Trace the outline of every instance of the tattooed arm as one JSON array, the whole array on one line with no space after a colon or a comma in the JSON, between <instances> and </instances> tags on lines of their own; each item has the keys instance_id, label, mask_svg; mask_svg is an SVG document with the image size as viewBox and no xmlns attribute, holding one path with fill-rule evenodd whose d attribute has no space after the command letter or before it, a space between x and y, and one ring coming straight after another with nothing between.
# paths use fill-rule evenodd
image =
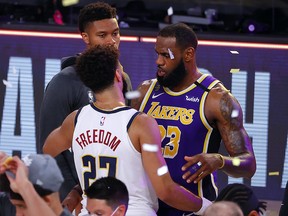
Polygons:
<instances>
[{"instance_id":1,"label":"tattooed arm","mask_svg":"<svg viewBox=\"0 0 288 216\"><path fill-rule=\"evenodd\" d=\"M220 169L230 176L235 177L240 177L251 178L254 174L256 170L256 162L251 141L243 125L243 113L240 105L236 99L225 87L218 83L218 86L214 88L209 92L205 105L205 115L210 124L211 125L219 130L221 137L229 156L224 156L217 154L201 154L191 157L185 157L187 163L182 168L182 170L186 170L191 165L200 161L202 162L202 166L196 173L192 175L187 171L182 177L190 182L193 181L197 182L204 178L215 170Z\"/></svg>"},{"instance_id":2,"label":"tattooed arm","mask_svg":"<svg viewBox=\"0 0 288 216\"><path fill-rule=\"evenodd\" d=\"M228 153L229 153L230 157L224 157L224 167L221 169L230 176L235 177L242 177L251 178L254 174L256 170L256 162L251 141L243 125L243 114L242 109L240 105L234 96L224 87L221 85L212 91L210 96L207 100L207 105L205 104L206 109L205 110L205 115L207 112L207 117L209 121L212 125L215 124L221 134L222 140ZM240 159L240 163L238 167L234 165L238 165L238 161L233 165L232 160L233 162L234 156Z\"/></svg>"}]
</instances>

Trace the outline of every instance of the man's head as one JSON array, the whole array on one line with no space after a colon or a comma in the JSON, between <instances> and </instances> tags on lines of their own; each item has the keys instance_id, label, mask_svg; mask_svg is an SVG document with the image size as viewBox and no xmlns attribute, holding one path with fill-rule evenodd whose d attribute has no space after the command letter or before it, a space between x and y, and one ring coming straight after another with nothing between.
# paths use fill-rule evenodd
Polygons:
<instances>
[{"instance_id":1,"label":"man's head","mask_svg":"<svg viewBox=\"0 0 288 216\"><path fill-rule=\"evenodd\" d=\"M111 46L103 46L99 45L86 50L83 52L77 60L76 65L76 71L83 83L93 91L93 92L98 93L113 85L115 76L117 70L118 76L122 76L121 71L117 69L119 67L118 56L119 58L119 51L115 47Z\"/></svg>"},{"instance_id":2,"label":"man's head","mask_svg":"<svg viewBox=\"0 0 288 216\"><path fill-rule=\"evenodd\" d=\"M191 67L195 67L195 51L197 48L198 41L195 33L190 27L185 24L181 23L176 23L168 26L160 30L157 37L155 48L155 50L158 55L156 62L157 66L158 64L157 78L160 84L166 87L172 88L178 85L187 77L188 71Z\"/></svg>"},{"instance_id":3,"label":"man's head","mask_svg":"<svg viewBox=\"0 0 288 216\"><path fill-rule=\"evenodd\" d=\"M87 203L87 207L88 212L92 215L115 216L124 216L126 212L128 207L129 197L128 191L126 185L121 181L113 177L105 177L97 180L87 189L86 188L85 192L88 198Z\"/></svg>"},{"instance_id":4,"label":"man's head","mask_svg":"<svg viewBox=\"0 0 288 216\"><path fill-rule=\"evenodd\" d=\"M257 216L261 213L266 210L266 202L260 202L256 196L252 189L244 184L234 183L235 184L230 184L223 189L219 194L215 201L215 202L224 200L227 201L231 201L237 203L240 207L244 215L245 216Z\"/></svg>"},{"instance_id":5,"label":"man's head","mask_svg":"<svg viewBox=\"0 0 288 216\"><path fill-rule=\"evenodd\" d=\"M61 172L54 158L49 155L35 154L29 154L23 158L23 163L27 166L28 170L28 179L33 185L36 191L46 202L50 202L50 198L45 197L54 197L59 196L58 191L64 180ZM11 190L9 181L6 175L11 173L8 172L7 174L1 174L0 179L0 190L7 192L9 196L11 202L16 208L16 214L20 216L21 215L26 215L25 210L26 212L26 205L22 198L20 194L16 193Z\"/></svg>"},{"instance_id":6,"label":"man's head","mask_svg":"<svg viewBox=\"0 0 288 216\"><path fill-rule=\"evenodd\" d=\"M216 202L212 204L208 207L207 208L204 213L203 216L243 216L243 214L240 208L236 203L229 201L222 201L220 202Z\"/></svg>"},{"instance_id":7,"label":"man's head","mask_svg":"<svg viewBox=\"0 0 288 216\"><path fill-rule=\"evenodd\" d=\"M198 41L197 37L195 33L192 29L192 28L187 25L183 23L175 23L177 24L172 24L167 26L160 30L157 36L157 37L170 38L174 38L176 47L180 48L183 52L186 48L190 47L192 47L196 50L197 49Z\"/></svg>"},{"instance_id":8,"label":"man's head","mask_svg":"<svg viewBox=\"0 0 288 216\"><path fill-rule=\"evenodd\" d=\"M92 46L106 44L113 45L118 48L120 41L120 36L118 23L116 17L116 9L111 7L109 4L102 2L98 2L96 3L92 3L85 6L80 11L78 19L78 26L83 40L86 44L88 48Z\"/></svg>"}]
</instances>

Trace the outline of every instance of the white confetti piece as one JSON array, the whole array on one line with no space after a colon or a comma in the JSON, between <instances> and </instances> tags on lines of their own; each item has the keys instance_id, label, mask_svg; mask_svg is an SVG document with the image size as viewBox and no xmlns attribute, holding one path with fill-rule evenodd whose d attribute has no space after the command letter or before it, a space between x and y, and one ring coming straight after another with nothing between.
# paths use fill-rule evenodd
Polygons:
<instances>
[{"instance_id":1,"label":"white confetti piece","mask_svg":"<svg viewBox=\"0 0 288 216\"><path fill-rule=\"evenodd\" d=\"M164 144L167 146L172 146L173 148L173 141L168 142L170 143Z\"/></svg>"},{"instance_id":2,"label":"white confetti piece","mask_svg":"<svg viewBox=\"0 0 288 216\"><path fill-rule=\"evenodd\" d=\"M168 167L165 165L161 167L157 170L157 175L160 176L161 176L167 173L168 171Z\"/></svg>"},{"instance_id":3,"label":"white confetti piece","mask_svg":"<svg viewBox=\"0 0 288 216\"><path fill-rule=\"evenodd\" d=\"M154 144L143 144L142 148L144 151L153 152L157 152L158 150L158 146Z\"/></svg>"},{"instance_id":4,"label":"white confetti piece","mask_svg":"<svg viewBox=\"0 0 288 216\"><path fill-rule=\"evenodd\" d=\"M3 84L7 87L13 87L12 83L9 82L5 80L3 80Z\"/></svg>"},{"instance_id":5,"label":"white confetti piece","mask_svg":"<svg viewBox=\"0 0 288 216\"><path fill-rule=\"evenodd\" d=\"M275 171L277 172L269 172L268 175L271 176L279 176L279 171Z\"/></svg>"},{"instance_id":6,"label":"white confetti piece","mask_svg":"<svg viewBox=\"0 0 288 216\"><path fill-rule=\"evenodd\" d=\"M174 57L173 52L169 49L171 48L168 48L168 52L169 52L170 59L174 59Z\"/></svg>"},{"instance_id":7,"label":"white confetti piece","mask_svg":"<svg viewBox=\"0 0 288 216\"><path fill-rule=\"evenodd\" d=\"M239 115L239 111L237 110L233 110L231 114L231 118L237 118Z\"/></svg>"},{"instance_id":8,"label":"white confetti piece","mask_svg":"<svg viewBox=\"0 0 288 216\"><path fill-rule=\"evenodd\" d=\"M173 15L173 7L170 6L167 10L168 17L169 16Z\"/></svg>"},{"instance_id":9,"label":"white confetti piece","mask_svg":"<svg viewBox=\"0 0 288 216\"><path fill-rule=\"evenodd\" d=\"M144 85L149 85L150 84L150 80L146 80L141 83Z\"/></svg>"},{"instance_id":10,"label":"white confetti piece","mask_svg":"<svg viewBox=\"0 0 288 216\"><path fill-rule=\"evenodd\" d=\"M135 99L140 97L141 95L139 91L129 91L128 93L127 91L125 95L126 99Z\"/></svg>"},{"instance_id":11,"label":"white confetti piece","mask_svg":"<svg viewBox=\"0 0 288 216\"><path fill-rule=\"evenodd\" d=\"M79 0L62 0L62 5L65 7L73 5L79 3Z\"/></svg>"},{"instance_id":12,"label":"white confetti piece","mask_svg":"<svg viewBox=\"0 0 288 216\"><path fill-rule=\"evenodd\" d=\"M239 166L241 162L241 160L237 157L236 157L232 159L232 164L235 166Z\"/></svg>"},{"instance_id":13,"label":"white confetti piece","mask_svg":"<svg viewBox=\"0 0 288 216\"><path fill-rule=\"evenodd\" d=\"M230 68L230 73L236 73L240 71L240 69L236 68L232 68L231 70Z\"/></svg>"},{"instance_id":14,"label":"white confetti piece","mask_svg":"<svg viewBox=\"0 0 288 216\"><path fill-rule=\"evenodd\" d=\"M231 50L230 53L233 54L240 54L238 53L240 52L236 51Z\"/></svg>"}]
</instances>

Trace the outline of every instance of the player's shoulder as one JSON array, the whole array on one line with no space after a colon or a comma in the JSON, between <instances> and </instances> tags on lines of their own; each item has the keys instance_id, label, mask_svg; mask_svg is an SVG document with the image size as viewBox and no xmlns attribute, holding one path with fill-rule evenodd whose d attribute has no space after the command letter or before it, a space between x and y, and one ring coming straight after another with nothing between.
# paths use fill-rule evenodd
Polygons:
<instances>
[{"instance_id":1,"label":"player's shoulder","mask_svg":"<svg viewBox=\"0 0 288 216\"><path fill-rule=\"evenodd\" d=\"M65 83L70 85L75 82L81 82L79 77L76 72L75 65L71 65L73 66L69 66L63 69L58 73L54 75L50 82L51 83L59 84L60 83L65 85Z\"/></svg>"},{"instance_id":2,"label":"player's shoulder","mask_svg":"<svg viewBox=\"0 0 288 216\"><path fill-rule=\"evenodd\" d=\"M67 79L65 80L74 79L79 79L77 75L75 65L76 67L76 61L80 54L78 54L73 56L63 57L61 60L61 69L59 73L54 76L56 80L57 79Z\"/></svg>"},{"instance_id":3,"label":"player's shoulder","mask_svg":"<svg viewBox=\"0 0 288 216\"><path fill-rule=\"evenodd\" d=\"M53 89L54 92L57 92L57 94L63 92L71 91L71 89L82 89L83 87L84 86L86 88L78 76L77 75L75 70L74 67L67 67L55 75L54 75L47 85L45 89L45 91L50 91Z\"/></svg>"},{"instance_id":4,"label":"player's shoulder","mask_svg":"<svg viewBox=\"0 0 288 216\"><path fill-rule=\"evenodd\" d=\"M67 56L62 58L61 61L61 70L62 70L67 67L72 66L76 64L76 61L80 54L79 52L78 54L77 54L73 56Z\"/></svg>"},{"instance_id":5,"label":"player's shoulder","mask_svg":"<svg viewBox=\"0 0 288 216\"><path fill-rule=\"evenodd\" d=\"M150 79L142 81L140 85L138 86L141 87L150 87L152 83L156 82L158 80L154 79Z\"/></svg>"},{"instance_id":6,"label":"player's shoulder","mask_svg":"<svg viewBox=\"0 0 288 216\"><path fill-rule=\"evenodd\" d=\"M220 110L221 106L222 108L225 107L230 104L230 105L235 104L233 105L238 106L238 102L237 100L230 91L230 90L225 87L222 83L219 83L213 87L209 92L208 96L206 100L205 106L207 109L205 110L207 110L211 109L213 113L213 111L217 111L217 106Z\"/></svg>"},{"instance_id":7,"label":"player's shoulder","mask_svg":"<svg viewBox=\"0 0 288 216\"><path fill-rule=\"evenodd\" d=\"M211 88L209 93L210 95L219 96L227 95L231 94L230 90L229 90L220 82L218 83L212 88Z\"/></svg>"},{"instance_id":8,"label":"player's shoulder","mask_svg":"<svg viewBox=\"0 0 288 216\"><path fill-rule=\"evenodd\" d=\"M150 80L145 80L142 82L141 83L138 87L137 90L142 94L140 95L145 95L148 90L153 83L157 82L157 79L148 79Z\"/></svg>"},{"instance_id":9,"label":"player's shoulder","mask_svg":"<svg viewBox=\"0 0 288 216\"><path fill-rule=\"evenodd\" d=\"M138 111L138 114L135 119L136 120L138 124L140 124L141 127L147 127L147 125L151 124L155 124L155 123L157 124L156 120L154 118L143 112Z\"/></svg>"},{"instance_id":10,"label":"player's shoulder","mask_svg":"<svg viewBox=\"0 0 288 216\"><path fill-rule=\"evenodd\" d=\"M155 79L149 79L151 80L146 80L142 82L141 83L137 88L138 93L139 91L140 96L138 98L134 99L132 99L131 103L131 107L136 108L134 109L139 110L141 104L152 83L153 83L158 81Z\"/></svg>"}]
</instances>

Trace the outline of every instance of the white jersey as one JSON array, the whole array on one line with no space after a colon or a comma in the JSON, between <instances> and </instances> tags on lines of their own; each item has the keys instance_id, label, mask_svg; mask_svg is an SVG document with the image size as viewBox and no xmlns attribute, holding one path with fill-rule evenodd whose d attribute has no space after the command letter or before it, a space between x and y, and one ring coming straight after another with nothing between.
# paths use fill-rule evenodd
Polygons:
<instances>
[{"instance_id":1,"label":"white jersey","mask_svg":"<svg viewBox=\"0 0 288 216\"><path fill-rule=\"evenodd\" d=\"M92 104L85 106L77 113L75 121L75 128L73 138L72 148L74 155L74 160L79 180L83 190L90 186L96 179L108 176L112 176L122 181L126 184L129 194L129 204L126 216L145 216L155 215L158 208L158 203L156 194L148 177L143 167L141 155L133 146L127 132L131 124L138 112L134 109L127 107L120 107L110 111L100 110ZM85 215L86 205L86 198L83 192L83 207L81 215Z\"/></svg>"}]
</instances>

